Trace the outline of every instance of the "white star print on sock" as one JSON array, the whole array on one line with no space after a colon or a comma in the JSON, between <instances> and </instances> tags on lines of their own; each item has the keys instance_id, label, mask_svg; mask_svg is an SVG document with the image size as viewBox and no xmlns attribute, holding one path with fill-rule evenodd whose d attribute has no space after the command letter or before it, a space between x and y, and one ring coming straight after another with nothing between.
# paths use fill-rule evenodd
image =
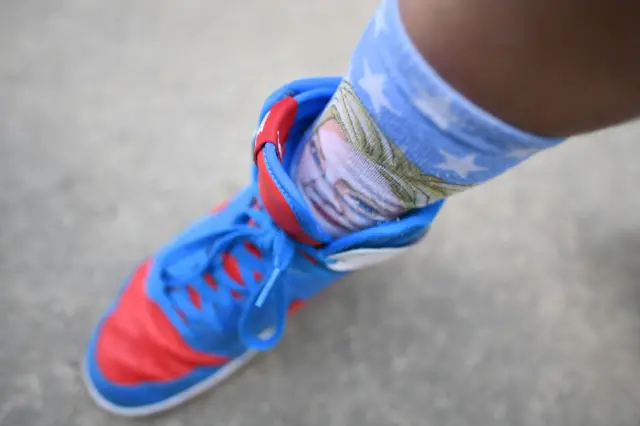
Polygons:
<instances>
[{"instance_id":1,"label":"white star print on sock","mask_svg":"<svg viewBox=\"0 0 640 426\"><path fill-rule=\"evenodd\" d=\"M434 166L442 170L453 171L461 177L466 179L470 172L483 171L488 169L486 168L475 164L475 154L471 154L463 157L457 157L448 153L442 149L440 151L446 162Z\"/></svg>"},{"instance_id":2,"label":"white star print on sock","mask_svg":"<svg viewBox=\"0 0 640 426\"><path fill-rule=\"evenodd\" d=\"M434 96L426 90L418 85L414 85L416 88L416 95L413 99L413 104L420 112L433 121L436 126L442 130L446 130L456 122L456 118L451 109L451 101L448 97L440 96Z\"/></svg>"},{"instance_id":3,"label":"white star print on sock","mask_svg":"<svg viewBox=\"0 0 640 426\"><path fill-rule=\"evenodd\" d=\"M394 114L399 114L398 110L392 105L384 93L384 86L387 77L382 73L374 74L366 60L363 61L364 74L362 78L358 80L359 86L367 93L375 111L379 115L383 107Z\"/></svg>"},{"instance_id":4,"label":"white star print on sock","mask_svg":"<svg viewBox=\"0 0 640 426\"><path fill-rule=\"evenodd\" d=\"M386 29L386 23L384 15L384 9L383 5L378 8L374 18L375 20L374 25L375 23L375 35L378 36L382 30Z\"/></svg>"}]
</instances>

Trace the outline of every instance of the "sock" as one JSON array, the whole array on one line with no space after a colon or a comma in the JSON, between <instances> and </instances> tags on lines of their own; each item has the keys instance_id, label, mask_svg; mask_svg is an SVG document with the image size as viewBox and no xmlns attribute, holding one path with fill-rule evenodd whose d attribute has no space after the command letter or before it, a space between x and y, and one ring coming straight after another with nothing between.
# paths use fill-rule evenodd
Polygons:
<instances>
[{"instance_id":1,"label":"sock","mask_svg":"<svg viewBox=\"0 0 640 426\"><path fill-rule=\"evenodd\" d=\"M472 103L445 82L425 60L412 44L401 21L396 0L384 0L367 27L352 56L348 72L327 107L309 131L292 162L292 176L319 224L329 235L336 237L396 218L412 209L419 208L493 178L542 150L560 143L563 139L534 136L507 124Z\"/></svg>"}]
</instances>

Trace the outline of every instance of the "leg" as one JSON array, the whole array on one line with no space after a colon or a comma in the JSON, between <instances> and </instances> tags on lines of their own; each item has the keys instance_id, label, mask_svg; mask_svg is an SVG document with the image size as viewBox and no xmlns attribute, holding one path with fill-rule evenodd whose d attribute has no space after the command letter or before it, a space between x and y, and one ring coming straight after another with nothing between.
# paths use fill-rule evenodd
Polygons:
<instances>
[{"instance_id":1,"label":"leg","mask_svg":"<svg viewBox=\"0 0 640 426\"><path fill-rule=\"evenodd\" d=\"M498 0L465 1L461 0L399 0L402 19L417 48L442 77L472 101L508 123L537 134L556 136L566 136L603 128L640 115L640 27L636 18L640 15L640 3L620 0L607 1L597 0L520 1Z\"/></svg>"}]
</instances>

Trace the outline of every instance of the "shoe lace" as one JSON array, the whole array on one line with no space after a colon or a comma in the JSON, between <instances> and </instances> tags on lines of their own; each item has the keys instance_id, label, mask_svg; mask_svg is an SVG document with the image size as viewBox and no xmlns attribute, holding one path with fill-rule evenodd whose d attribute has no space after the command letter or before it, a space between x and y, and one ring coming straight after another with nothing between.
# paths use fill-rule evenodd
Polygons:
<instances>
[{"instance_id":1,"label":"shoe lace","mask_svg":"<svg viewBox=\"0 0 640 426\"><path fill-rule=\"evenodd\" d=\"M281 275L286 271L293 260L298 244L274 224L267 212L261 209L253 208L245 212L238 222L230 226L210 230L204 234L175 245L164 255L160 268L160 276L166 293L189 323L201 330L222 332L236 325L239 337L246 347L259 350L269 349L277 343L285 329L289 299ZM260 258L261 265L268 264L265 274L242 274L241 284L232 278L224 265L224 258L236 245L248 243L258 248L263 256L271 255L270 263ZM267 306L274 311L274 324L267 330L255 330L250 320L259 311ZM170 266L198 257L188 272L172 272ZM194 305L193 299L188 293L195 290L198 294L199 306ZM230 322L229 312L239 313L239 322ZM210 284L211 277L215 277L215 287Z\"/></svg>"}]
</instances>

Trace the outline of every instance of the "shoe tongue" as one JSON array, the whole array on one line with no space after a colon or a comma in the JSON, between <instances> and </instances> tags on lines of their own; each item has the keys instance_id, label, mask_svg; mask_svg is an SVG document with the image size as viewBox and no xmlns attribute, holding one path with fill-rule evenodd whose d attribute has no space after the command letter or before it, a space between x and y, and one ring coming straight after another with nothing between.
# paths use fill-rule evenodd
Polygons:
<instances>
[{"instance_id":1,"label":"shoe tongue","mask_svg":"<svg viewBox=\"0 0 640 426\"><path fill-rule=\"evenodd\" d=\"M257 169L257 178L258 188L263 206L276 224L295 240L307 245L318 246L328 242L328 238L320 228L312 216L296 186L283 167L282 160L287 150L289 131L295 121L298 110L298 102L292 97L286 97L273 105L263 118L255 136L254 159Z\"/></svg>"}]
</instances>

